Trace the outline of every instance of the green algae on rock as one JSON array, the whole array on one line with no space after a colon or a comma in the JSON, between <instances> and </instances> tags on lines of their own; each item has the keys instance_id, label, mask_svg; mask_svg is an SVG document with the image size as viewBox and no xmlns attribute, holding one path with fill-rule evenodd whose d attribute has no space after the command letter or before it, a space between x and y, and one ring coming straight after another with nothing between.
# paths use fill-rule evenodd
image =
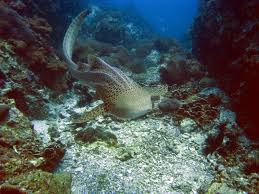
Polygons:
<instances>
[{"instance_id":1,"label":"green algae on rock","mask_svg":"<svg viewBox=\"0 0 259 194\"><path fill-rule=\"evenodd\" d=\"M212 184L206 193L207 194L213 194L217 193L228 194L244 194L244 192L240 191L235 190L237 189L231 188L225 183L216 183L216 182Z\"/></svg>"},{"instance_id":2,"label":"green algae on rock","mask_svg":"<svg viewBox=\"0 0 259 194\"><path fill-rule=\"evenodd\" d=\"M35 170L21 175L10 178L7 182L2 185L5 186L15 186L29 193L48 194L70 194L71 192L71 184L72 178L70 174L68 173L62 173L54 174L38 170Z\"/></svg>"},{"instance_id":3,"label":"green algae on rock","mask_svg":"<svg viewBox=\"0 0 259 194\"><path fill-rule=\"evenodd\" d=\"M121 147L117 149L117 153L116 158L123 162L124 162L133 158L137 153L137 148L133 147L134 146L131 146L127 147Z\"/></svg>"}]
</instances>

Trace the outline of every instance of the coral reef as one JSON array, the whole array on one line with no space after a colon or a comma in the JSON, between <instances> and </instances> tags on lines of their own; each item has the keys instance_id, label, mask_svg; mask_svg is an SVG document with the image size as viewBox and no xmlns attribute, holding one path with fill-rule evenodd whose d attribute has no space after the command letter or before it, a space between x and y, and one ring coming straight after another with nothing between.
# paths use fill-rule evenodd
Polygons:
<instances>
[{"instance_id":1,"label":"coral reef","mask_svg":"<svg viewBox=\"0 0 259 194\"><path fill-rule=\"evenodd\" d=\"M0 4L0 18L2 18L0 24L0 38L5 42L12 45L11 51L17 56L22 63L26 64L27 68L33 72L39 77L39 81L43 84L58 91L64 90L68 87L65 79L64 75L66 71L66 66L59 58L56 51L48 44L50 40L50 34L52 29L49 25L46 20L37 16L34 16L30 18L25 17L25 14L21 15L13 9L8 4L1 1Z\"/></svg>"},{"instance_id":2,"label":"coral reef","mask_svg":"<svg viewBox=\"0 0 259 194\"><path fill-rule=\"evenodd\" d=\"M234 110L238 112L238 120L242 127L244 127L247 134L251 139L259 139L257 129L259 125L257 116L259 108L258 100L259 96L258 86L259 82L258 67L259 44L258 33L258 12L259 2L256 0L245 1L247 0L227 1L217 0L213 1L203 0L201 3L201 9L199 17L195 21L192 32L193 36L193 51L198 58L208 69L209 73L217 79L221 87L225 89L232 98L232 106Z\"/></svg>"},{"instance_id":3,"label":"coral reef","mask_svg":"<svg viewBox=\"0 0 259 194\"><path fill-rule=\"evenodd\" d=\"M218 116L219 112L217 108L218 104L214 104L210 102L210 99L211 98L214 98L214 96L211 96L210 98L200 98L193 101L189 103L182 105L182 107L178 109L175 113L174 117L175 117L178 119L182 119L186 117L189 117L196 121L200 126L205 126L203 125L209 124Z\"/></svg>"},{"instance_id":4,"label":"coral reef","mask_svg":"<svg viewBox=\"0 0 259 194\"><path fill-rule=\"evenodd\" d=\"M0 91L1 118L0 135L0 183L1 185L0 192L24 192L28 193L32 192L49 193L70 193L71 183L71 176L70 179L62 180L65 178L58 174L54 175L51 173L41 172L29 175L29 179L26 175L35 170L41 170L51 172L57 167L64 155L64 149L62 145L51 140L47 145L43 144L36 132L35 128L29 120L32 118L44 118L49 117L47 103L50 101L48 95L52 94L50 90L39 85L35 79L33 74L28 74L28 70L25 65L17 63L15 55L13 57L7 49L12 47L5 42L2 50L1 57L2 62L0 67L1 71L4 75L3 84ZM51 184L42 187L42 182ZM19 179L16 181L12 181L19 177L24 177ZM23 185L19 185L22 180ZM53 179L52 183L48 182Z\"/></svg>"},{"instance_id":5,"label":"coral reef","mask_svg":"<svg viewBox=\"0 0 259 194\"><path fill-rule=\"evenodd\" d=\"M180 121L187 117L192 119L201 127L212 123L217 117L219 115L219 111L218 106L220 104L220 100L215 96L210 96L207 98L198 98L192 97L190 98L195 98L189 102L181 103L180 105L176 105L170 104L173 101L169 102L169 107L166 108L174 107L172 108L166 111L166 112L170 111L172 113L172 117L177 120ZM160 105L160 110L165 111L161 106L163 105ZM214 104L214 101L218 101L216 102Z\"/></svg>"},{"instance_id":6,"label":"coral reef","mask_svg":"<svg viewBox=\"0 0 259 194\"><path fill-rule=\"evenodd\" d=\"M12 1L4 0L12 9L16 10L19 14L27 16L32 23L37 24L33 26L42 33L43 37L47 34L45 32L50 30L50 25L53 31L51 35L51 39L54 46L57 47L60 45L63 40L62 36L59 34L64 34L65 30L68 25L70 21L71 16L76 15L82 8L80 3L85 3L83 4L86 5L90 2L87 0L82 1L82 0L69 1L57 0L29 0L31 1L26 0ZM47 20L49 24L47 24L45 20Z\"/></svg>"},{"instance_id":7,"label":"coral reef","mask_svg":"<svg viewBox=\"0 0 259 194\"><path fill-rule=\"evenodd\" d=\"M14 99L16 104L17 108L25 114L30 115L36 118L39 117L46 117L47 108L46 107L46 100L44 96L48 94L49 90L48 92L46 88L44 95L41 91L44 87L38 83L38 77L23 64L18 62L18 58L14 55L13 46L5 41L0 40L0 49L1 47L0 58L1 63L0 70L1 74L3 75L1 80L2 84L0 94L5 97L10 99Z\"/></svg>"},{"instance_id":8,"label":"coral reef","mask_svg":"<svg viewBox=\"0 0 259 194\"><path fill-rule=\"evenodd\" d=\"M170 88L170 92L168 95L169 98L164 101L160 102L159 107L161 111L171 113L173 118L178 121L181 121L186 118L189 118L195 121L200 127L204 127L212 123L219 115L220 111L220 107L222 103L222 99L225 97L215 94L204 95L201 91L203 87L196 82L189 82L180 86L175 85Z\"/></svg>"},{"instance_id":9,"label":"coral reef","mask_svg":"<svg viewBox=\"0 0 259 194\"><path fill-rule=\"evenodd\" d=\"M22 189L21 192L35 190L33 191L38 191L42 189L42 186L36 186L44 179L35 175L35 186L34 186L28 190L29 183L25 183L21 186L19 181L15 183L11 181L20 176L24 176L34 170L41 170L51 172L53 172L64 155L64 149L61 144L52 141L48 146L44 146L35 135L32 125L28 118L16 108L17 106L14 100L9 98L11 96L0 96L0 102L2 109L5 113L2 114L3 118L0 128L0 183L4 185L0 187L0 191L11 192L19 192L19 189ZM59 182L63 181L61 179L56 181L56 183L61 190L65 187L70 188L70 182L66 182L66 186ZM44 193L50 193L51 188L46 187ZM50 172L48 177L53 176ZM58 177L60 175L54 175ZM16 186L18 187L11 187Z\"/></svg>"},{"instance_id":10,"label":"coral reef","mask_svg":"<svg viewBox=\"0 0 259 194\"><path fill-rule=\"evenodd\" d=\"M172 98L176 98L180 100L184 100L188 98L189 96L197 94L200 90L199 86L198 85L194 83L188 82L188 83L178 86L174 85L172 86L171 91L170 97Z\"/></svg>"}]
</instances>

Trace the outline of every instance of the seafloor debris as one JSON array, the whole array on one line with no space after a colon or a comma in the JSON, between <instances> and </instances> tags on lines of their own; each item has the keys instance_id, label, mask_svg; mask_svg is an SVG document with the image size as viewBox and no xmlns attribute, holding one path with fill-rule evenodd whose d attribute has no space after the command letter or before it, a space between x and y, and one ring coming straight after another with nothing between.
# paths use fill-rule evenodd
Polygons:
<instances>
[{"instance_id":1,"label":"seafloor debris","mask_svg":"<svg viewBox=\"0 0 259 194\"><path fill-rule=\"evenodd\" d=\"M101 141L106 143L110 146L114 146L116 147L118 143L117 137L113 134L110 132L104 131L100 129L97 129L89 128L83 131L77 132L75 136L76 139L81 141L85 143L93 143L97 141Z\"/></svg>"}]
</instances>

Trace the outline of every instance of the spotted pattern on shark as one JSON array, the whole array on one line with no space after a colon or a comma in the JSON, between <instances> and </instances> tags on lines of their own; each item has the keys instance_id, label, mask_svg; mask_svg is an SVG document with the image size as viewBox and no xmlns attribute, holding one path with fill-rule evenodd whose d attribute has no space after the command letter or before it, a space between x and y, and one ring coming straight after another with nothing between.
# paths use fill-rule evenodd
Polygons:
<instances>
[{"instance_id":1,"label":"spotted pattern on shark","mask_svg":"<svg viewBox=\"0 0 259 194\"><path fill-rule=\"evenodd\" d=\"M104 107L96 108L96 116L103 112L107 112L119 118L124 119L133 119L142 116L146 114L152 110L152 103L151 98L152 94L152 90L147 90L130 78L124 73L119 69L110 65L100 58L93 55L88 55L88 64L86 64L87 70L85 71L79 71L78 66L72 59L73 50L76 39L77 36L85 17L90 14L90 10L85 10L78 15L72 22L69 27L65 35L63 43L63 50L65 59L68 65L69 70L74 77L83 82L89 85L94 87L98 96L104 101ZM167 90L167 89L163 92L156 90L155 95L163 95ZM87 118L93 118L93 114L91 114L91 117L84 116L81 120L87 120Z\"/></svg>"}]
</instances>

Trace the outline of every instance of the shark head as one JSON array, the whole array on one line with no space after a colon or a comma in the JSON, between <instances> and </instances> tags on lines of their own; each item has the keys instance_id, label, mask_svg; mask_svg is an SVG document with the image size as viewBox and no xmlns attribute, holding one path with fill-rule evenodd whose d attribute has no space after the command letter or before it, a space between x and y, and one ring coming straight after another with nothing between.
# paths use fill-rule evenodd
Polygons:
<instances>
[{"instance_id":1,"label":"shark head","mask_svg":"<svg viewBox=\"0 0 259 194\"><path fill-rule=\"evenodd\" d=\"M150 93L143 88L124 73L119 69L110 65L100 58L93 55L89 55L88 58L87 70L83 72L79 71L76 63L72 59L72 54L75 41L77 35L85 17L91 12L87 11L83 11L76 17L70 25L65 35L63 43L63 49L64 55L70 71L73 76L78 79L90 85L95 87L97 95L103 100L105 106L104 110L108 112L117 117L124 119L133 119L144 115L152 110L152 106L151 97Z\"/></svg>"},{"instance_id":2,"label":"shark head","mask_svg":"<svg viewBox=\"0 0 259 194\"><path fill-rule=\"evenodd\" d=\"M133 92L126 92L118 96L115 103L110 103L109 106L109 111L114 115L117 117L124 119L134 119L142 116L146 114L152 110L152 106L151 97L149 94L142 90L138 90L137 92L136 90Z\"/></svg>"}]
</instances>

